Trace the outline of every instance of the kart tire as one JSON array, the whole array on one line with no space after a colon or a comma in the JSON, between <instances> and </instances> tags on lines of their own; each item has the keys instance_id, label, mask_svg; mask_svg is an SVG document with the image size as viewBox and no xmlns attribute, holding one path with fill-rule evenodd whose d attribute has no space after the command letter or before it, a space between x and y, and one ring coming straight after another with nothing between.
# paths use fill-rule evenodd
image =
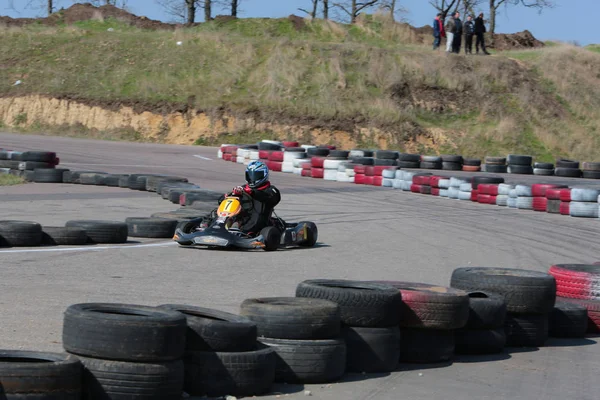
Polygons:
<instances>
[{"instance_id":1,"label":"kart tire","mask_svg":"<svg viewBox=\"0 0 600 400\"><path fill-rule=\"evenodd\" d=\"M275 382L292 383L328 383L333 382L342 377L346 369L346 344L342 338L325 340L296 340L269 338L259 338L259 342L271 347L276 355Z\"/></svg>"},{"instance_id":2,"label":"kart tire","mask_svg":"<svg viewBox=\"0 0 600 400\"><path fill-rule=\"evenodd\" d=\"M345 340L347 349L347 355L346 368L348 372L362 372L367 373L390 372L395 370L399 362L401 333L398 327L378 328L354 327L345 326L343 329L343 336Z\"/></svg>"},{"instance_id":3,"label":"kart tire","mask_svg":"<svg viewBox=\"0 0 600 400\"><path fill-rule=\"evenodd\" d=\"M476 159L464 158L463 162L463 166L481 166L481 161L480 159Z\"/></svg>"},{"instance_id":4,"label":"kart tire","mask_svg":"<svg viewBox=\"0 0 600 400\"><path fill-rule=\"evenodd\" d=\"M485 172L492 173L507 173L508 169L508 166L504 165L494 164L487 164L486 162L485 167Z\"/></svg>"},{"instance_id":5,"label":"kart tire","mask_svg":"<svg viewBox=\"0 0 600 400\"><path fill-rule=\"evenodd\" d=\"M560 167L556 166L558 167L554 170L554 174L555 176L566 177L573 177L578 178L582 176L582 172L581 170L577 168L572 168Z\"/></svg>"},{"instance_id":6,"label":"kart tire","mask_svg":"<svg viewBox=\"0 0 600 400\"><path fill-rule=\"evenodd\" d=\"M52 163L56 158L56 152L34 151L26 151L20 154L20 161L31 162L35 162Z\"/></svg>"},{"instance_id":7,"label":"kart tire","mask_svg":"<svg viewBox=\"0 0 600 400\"><path fill-rule=\"evenodd\" d=\"M299 242L299 246L306 247L312 247L316 244L318 237L318 229L315 223L308 221L302 221L298 223L300 224L306 224L307 228L307 234L308 236L306 240L300 243Z\"/></svg>"},{"instance_id":8,"label":"kart tire","mask_svg":"<svg viewBox=\"0 0 600 400\"><path fill-rule=\"evenodd\" d=\"M172 361L182 357L185 349L186 325L185 315L175 311L139 305L103 303L84 303L69 306L64 314L62 339L65 350L70 353L87 357L124 361L141 362Z\"/></svg>"},{"instance_id":9,"label":"kart tire","mask_svg":"<svg viewBox=\"0 0 600 400\"><path fill-rule=\"evenodd\" d=\"M88 238L85 230L81 228L71 227L54 227L44 226L42 229L42 245L82 245L86 244Z\"/></svg>"},{"instance_id":10,"label":"kart tire","mask_svg":"<svg viewBox=\"0 0 600 400\"><path fill-rule=\"evenodd\" d=\"M533 161L533 156L523 155L509 154L506 160L508 165L513 166L517 165L524 166L531 166Z\"/></svg>"},{"instance_id":11,"label":"kart tire","mask_svg":"<svg viewBox=\"0 0 600 400\"><path fill-rule=\"evenodd\" d=\"M466 354L470 355L479 354L495 354L503 352L507 340L504 326L497 328L475 330L465 329L460 329L456 331L455 338L455 342L456 346L455 350L456 354Z\"/></svg>"},{"instance_id":12,"label":"kart tire","mask_svg":"<svg viewBox=\"0 0 600 400\"><path fill-rule=\"evenodd\" d=\"M485 161L486 166L489 165L506 165L506 158L502 157L487 157L486 156Z\"/></svg>"},{"instance_id":13,"label":"kart tire","mask_svg":"<svg viewBox=\"0 0 600 400\"><path fill-rule=\"evenodd\" d=\"M375 153L376 158L379 159L387 159L394 160L398 159L399 155L399 151L383 150L377 150Z\"/></svg>"},{"instance_id":14,"label":"kart tire","mask_svg":"<svg viewBox=\"0 0 600 400\"><path fill-rule=\"evenodd\" d=\"M240 314L256 325L258 336L283 339L304 340L320 340L337 338L340 334L341 322L341 312L338 304L328 300L297 297L271 297L269 298L256 298L244 300L240 307Z\"/></svg>"},{"instance_id":15,"label":"kart tire","mask_svg":"<svg viewBox=\"0 0 600 400\"><path fill-rule=\"evenodd\" d=\"M504 178L499 177L487 176L477 176L472 178L472 189L474 190L478 190L478 185L481 184L497 184L504 183Z\"/></svg>"},{"instance_id":16,"label":"kart tire","mask_svg":"<svg viewBox=\"0 0 600 400\"><path fill-rule=\"evenodd\" d=\"M402 336L400 343L400 361L408 363L435 363L448 361L452 359L455 351L455 330L449 330L404 328L401 332Z\"/></svg>"},{"instance_id":17,"label":"kart tire","mask_svg":"<svg viewBox=\"0 0 600 400\"><path fill-rule=\"evenodd\" d=\"M69 171L68 169L44 168L39 168L34 170L34 174L33 181L40 183L63 183L63 178L64 172Z\"/></svg>"},{"instance_id":18,"label":"kart tire","mask_svg":"<svg viewBox=\"0 0 600 400\"><path fill-rule=\"evenodd\" d=\"M369 327L386 327L398 325L402 300L401 293L393 287L369 282L345 280L318 279L314 280L305 280L297 285L296 292L297 297L319 298L333 301L339 304L341 311L341 318L343 323L350 326Z\"/></svg>"},{"instance_id":19,"label":"kart tire","mask_svg":"<svg viewBox=\"0 0 600 400\"><path fill-rule=\"evenodd\" d=\"M277 228L272 226L269 226L262 229L260 233L264 239L264 251L274 251L278 249L280 243L281 237L281 232Z\"/></svg>"},{"instance_id":20,"label":"kart tire","mask_svg":"<svg viewBox=\"0 0 600 400\"><path fill-rule=\"evenodd\" d=\"M257 325L252 321L246 317L212 309L187 305L173 304L165 304L157 307L181 312L186 318L187 327L185 351L243 352L254 350L256 345L257 335Z\"/></svg>"},{"instance_id":21,"label":"kart tire","mask_svg":"<svg viewBox=\"0 0 600 400\"><path fill-rule=\"evenodd\" d=\"M579 169L580 165L580 162L575 160L561 159L557 159L556 162L556 167L559 168L575 169Z\"/></svg>"}]
</instances>

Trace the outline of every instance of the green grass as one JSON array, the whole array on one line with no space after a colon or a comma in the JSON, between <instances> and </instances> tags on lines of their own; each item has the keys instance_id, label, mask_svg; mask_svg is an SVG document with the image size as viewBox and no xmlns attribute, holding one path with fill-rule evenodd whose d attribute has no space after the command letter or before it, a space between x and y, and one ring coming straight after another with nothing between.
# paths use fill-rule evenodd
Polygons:
<instances>
[{"instance_id":1,"label":"green grass","mask_svg":"<svg viewBox=\"0 0 600 400\"><path fill-rule=\"evenodd\" d=\"M587 49L591 51L600 53L600 45L596 44L592 44L594 45L590 45L586 46L586 50Z\"/></svg>"},{"instance_id":2,"label":"green grass","mask_svg":"<svg viewBox=\"0 0 600 400\"><path fill-rule=\"evenodd\" d=\"M0 174L0 186L9 186L21 184L25 182L24 178L18 176L10 175L6 175L2 174L1 176Z\"/></svg>"}]
</instances>

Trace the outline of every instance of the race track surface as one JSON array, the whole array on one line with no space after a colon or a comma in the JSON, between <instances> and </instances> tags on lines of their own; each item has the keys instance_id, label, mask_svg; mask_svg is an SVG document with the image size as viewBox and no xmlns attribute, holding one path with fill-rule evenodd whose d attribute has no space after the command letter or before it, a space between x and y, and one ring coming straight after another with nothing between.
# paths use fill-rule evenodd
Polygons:
<instances>
[{"instance_id":1,"label":"race track surface","mask_svg":"<svg viewBox=\"0 0 600 400\"><path fill-rule=\"evenodd\" d=\"M524 268L546 272L553 263L591 263L599 260L597 240L600 230L600 221L512 209L408 193L397 190L332 182L273 172L271 181L283 192L278 214L289 221L312 220L319 226L319 244L313 249L281 250L273 253L184 249L167 240L137 240L122 246L90 246L70 251L62 247L0 249L0 303L3 309L0 336L4 348L61 351L62 314L69 305L80 302L117 302L152 305L176 303L210 307L237 313L239 305L247 297L294 296L296 284L305 279L323 278L414 281L448 286L453 268L464 266L490 266ZM396 373L371 375L347 374L343 383L327 385L275 385L276 392L264 399L304 397L304 390L310 390L314 399L335 399L557 399L598 400L600 388L600 346L594 336L580 341L552 339L541 349L508 349L502 355L483 357L457 357L452 364L427 365L403 364ZM38 149L58 152L63 168L121 173L153 173L181 175L204 188L225 191L243 182L243 166L216 159L217 148L126 143L28 135L0 134L0 147L21 151ZM14 187L0 187L0 211L2 218L31 220L47 225L63 225L69 219L94 219L121 220L131 216L145 216L178 208L153 193L92 186L35 183ZM508 181L553 182L557 179L506 176Z\"/></svg>"}]
</instances>

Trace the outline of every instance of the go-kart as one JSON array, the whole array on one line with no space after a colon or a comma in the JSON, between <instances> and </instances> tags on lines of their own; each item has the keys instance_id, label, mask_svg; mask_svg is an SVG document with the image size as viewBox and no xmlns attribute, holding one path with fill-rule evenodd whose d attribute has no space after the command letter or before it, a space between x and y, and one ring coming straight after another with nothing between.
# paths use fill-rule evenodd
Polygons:
<instances>
[{"instance_id":1,"label":"go-kart","mask_svg":"<svg viewBox=\"0 0 600 400\"><path fill-rule=\"evenodd\" d=\"M234 226L239 217L244 213L242 197L247 195L241 196L227 195L216 210L216 218L206 227L200 227L202 218L191 220L177 226L173 239L181 246L198 246L218 248L225 248L230 247L246 249L262 249L266 251L273 251L281 247L295 246L312 247L316 243L318 236L317 226L313 222L305 221L294 223L287 223L273 212L269 219L269 225L262 229L259 234L249 234Z\"/></svg>"}]
</instances>

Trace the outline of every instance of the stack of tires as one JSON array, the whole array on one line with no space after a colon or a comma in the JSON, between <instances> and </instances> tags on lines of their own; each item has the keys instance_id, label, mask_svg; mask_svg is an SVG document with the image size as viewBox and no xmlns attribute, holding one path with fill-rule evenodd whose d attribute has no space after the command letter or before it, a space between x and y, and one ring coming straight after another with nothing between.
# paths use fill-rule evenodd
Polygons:
<instances>
[{"instance_id":1,"label":"stack of tires","mask_svg":"<svg viewBox=\"0 0 600 400\"><path fill-rule=\"evenodd\" d=\"M481 160L479 159L475 159L465 158L464 157L463 162L462 170L468 172L477 172L481 171Z\"/></svg>"},{"instance_id":2,"label":"stack of tires","mask_svg":"<svg viewBox=\"0 0 600 400\"><path fill-rule=\"evenodd\" d=\"M500 294L504 299L507 311L505 323L505 330L507 337L507 345L517 347L539 347L544 345L548 337L548 328L549 314L553 309L556 297L556 283L554 277L546 273L519 269L474 267L455 268L451 277L451 287L469 291L480 291Z\"/></svg>"},{"instance_id":3,"label":"stack of tires","mask_svg":"<svg viewBox=\"0 0 600 400\"><path fill-rule=\"evenodd\" d=\"M451 177L450 179L448 191L448 197L452 199L458 199L459 197L460 189L460 185L465 184L463 183L468 183L467 180L461 178Z\"/></svg>"},{"instance_id":4,"label":"stack of tires","mask_svg":"<svg viewBox=\"0 0 600 400\"><path fill-rule=\"evenodd\" d=\"M497 199L499 184L479 184L478 189L477 202L483 204L496 204L496 199Z\"/></svg>"},{"instance_id":5,"label":"stack of tires","mask_svg":"<svg viewBox=\"0 0 600 400\"><path fill-rule=\"evenodd\" d=\"M462 156L458 155L441 155L442 163L442 169L450 171L459 171L463 170L463 164L464 160Z\"/></svg>"},{"instance_id":6,"label":"stack of tires","mask_svg":"<svg viewBox=\"0 0 600 400\"><path fill-rule=\"evenodd\" d=\"M421 156L418 154L400 153L396 163L398 167L406 169L416 169L420 168Z\"/></svg>"},{"instance_id":7,"label":"stack of tires","mask_svg":"<svg viewBox=\"0 0 600 400\"><path fill-rule=\"evenodd\" d=\"M545 176L550 176L554 175L554 164L550 163L536 162L535 164L534 162L534 167L533 171L534 175Z\"/></svg>"},{"instance_id":8,"label":"stack of tires","mask_svg":"<svg viewBox=\"0 0 600 400\"><path fill-rule=\"evenodd\" d=\"M340 307L335 303L328 300L293 297L249 298L241 304L241 315L253 321L257 325L259 341L273 350L275 355L275 368L274 381L282 383L330 383L342 377L346 369L346 346L341 335L341 326Z\"/></svg>"},{"instance_id":9,"label":"stack of tires","mask_svg":"<svg viewBox=\"0 0 600 400\"><path fill-rule=\"evenodd\" d=\"M582 165L582 177L588 179L600 179L600 163L598 162L583 162Z\"/></svg>"},{"instance_id":10,"label":"stack of tires","mask_svg":"<svg viewBox=\"0 0 600 400\"><path fill-rule=\"evenodd\" d=\"M305 148L299 147L286 147L283 153L283 161L281 171L288 173L294 173L296 168L301 168L301 163L308 161Z\"/></svg>"},{"instance_id":11,"label":"stack of tires","mask_svg":"<svg viewBox=\"0 0 600 400\"><path fill-rule=\"evenodd\" d=\"M431 194L431 175L427 175L415 174L412 179L412 183L410 189L411 193Z\"/></svg>"},{"instance_id":12,"label":"stack of tires","mask_svg":"<svg viewBox=\"0 0 600 400\"><path fill-rule=\"evenodd\" d=\"M507 158L508 167L507 168L507 172L510 174L525 174L530 175L534 173L532 165L533 157L525 155L509 154Z\"/></svg>"},{"instance_id":13,"label":"stack of tires","mask_svg":"<svg viewBox=\"0 0 600 400\"><path fill-rule=\"evenodd\" d=\"M236 162L240 164L248 165L252 161L258 158L258 145L245 145L240 147L237 151L237 158Z\"/></svg>"},{"instance_id":14,"label":"stack of tires","mask_svg":"<svg viewBox=\"0 0 600 400\"><path fill-rule=\"evenodd\" d=\"M510 192L510 190L514 189L515 186L513 185L501 183L499 184L498 185L498 194L496 197L496 205L505 207L509 204L508 203Z\"/></svg>"},{"instance_id":15,"label":"stack of tires","mask_svg":"<svg viewBox=\"0 0 600 400\"><path fill-rule=\"evenodd\" d=\"M469 299L466 292L459 290L420 283L389 281L378 281L374 283L394 287L402 294L402 306L400 321L401 334L400 347L400 362L415 363L437 363L451 360L455 351L455 330L465 326L469 317Z\"/></svg>"},{"instance_id":16,"label":"stack of tires","mask_svg":"<svg viewBox=\"0 0 600 400\"><path fill-rule=\"evenodd\" d=\"M554 189L559 188L565 186L561 186L552 184L532 184L531 189L533 198L532 203L532 207L534 211L547 212L548 200L546 196L548 189Z\"/></svg>"},{"instance_id":17,"label":"stack of tires","mask_svg":"<svg viewBox=\"0 0 600 400\"><path fill-rule=\"evenodd\" d=\"M237 152L238 146L234 145L222 145L220 148L221 154L221 158L225 161L231 161L236 162L237 160Z\"/></svg>"},{"instance_id":18,"label":"stack of tires","mask_svg":"<svg viewBox=\"0 0 600 400\"><path fill-rule=\"evenodd\" d=\"M571 189L570 193L571 203L570 201L569 215L573 217L594 218L598 218L598 213L599 209L598 204L598 198L600 194L600 190L593 188L583 188L575 187Z\"/></svg>"},{"instance_id":19,"label":"stack of tires","mask_svg":"<svg viewBox=\"0 0 600 400\"><path fill-rule=\"evenodd\" d=\"M340 308L342 327L342 335L346 344L346 370L350 372L389 372L394 370L398 365L400 354L400 332L398 326L401 313L402 301L401 294L391 286L367 282L340 280L327 280L309 280L302 282L297 286L296 297L330 300L338 304Z\"/></svg>"},{"instance_id":20,"label":"stack of tires","mask_svg":"<svg viewBox=\"0 0 600 400\"><path fill-rule=\"evenodd\" d=\"M182 359L184 352L186 337L186 318L180 313L175 311L135 305L99 303L72 304L65 312L64 316L62 342L66 351L77 356L84 366L83 383L85 398L94 399L109 399L114 398L179 400L182 396L184 380L184 364Z\"/></svg>"},{"instance_id":21,"label":"stack of tires","mask_svg":"<svg viewBox=\"0 0 600 400\"><path fill-rule=\"evenodd\" d=\"M514 188L509 190L509 196L507 200L507 207L510 208L517 208L517 202L518 196L517 192L516 187Z\"/></svg>"},{"instance_id":22,"label":"stack of tires","mask_svg":"<svg viewBox=\"0 0 600 400\"><path fill-rule=\"evenodd\" d=\"M284 151L280 150L271 150L273 151L269 151L268 158L266 162L266 164L270 171L281 172L282 170L283 163L284 157Z\"/></svg>"},{"instance_id":23,"label":"stack of tires","mask_svg":"<svg viewBox=\"0 0 600 400\"><path fill-rule=\"evenodd\" d=\"M388 167L382 170L382 185L380 186L387 187L393 187L393 185L397 170L398 170L397 167Z\"/></svg>"},{"instance_id":24,"label":"stack of tires","mask_svg":"<svg viewBox=\"0 0 600 400\"><path fill-rule=\"evenodd\" d=\"M561 205L560 194L562 188L550 188L546 190L546 213L560 214L560 203Z\"/></svg>"},{"instance_id":25,"label":"stack of tires","mask_svg":"<svg viewBox=\"0 0 600 400\"><path fill-rule=\"evenodd\" d=\"M518 209L533 210L533 197L532 190L531 186L527 185L520 184L515 187L517 196L516 205Z\"/></svg>"},{"instance_id":26,"label":"stack of tires","mask_svg":"<svg viewBox=\"0 0 600 400\"><path fill-rule=\"evenodd\" d=\"M557 338L583 338L588 330L588 311L586 307L570 299L562 299L558 297L549 318L549 336Z\"/></svg>"},{"instance_id":27,"label":"stack of tires","mask_svg":"<svg viewBox=\"0 0 600 400\"><path fill-rule=\"evenodd\" d=\"M443 169L443 164L442 157L436 156L431 156L423 155L421 156L420 167L422 169L434 169L439 170Z\"/></svg>"},{"instance_id":28,"label":"stack of tires","mask_svg":"<svg viewBox=\"0 0 600 400\"><path fill-rule=\"evenodd\" d=\"M128 238L128 227L127 223L119 221L87 220L70 220L64 225L68 228L77 228L85 230L86 238L87 242L99 244L117 244L126 243Z\"/></svg>"},{"instance_id":29,"label":"stack of tires","mask_svg":"<svg viewBox=\"0 0 600 400\"><path fill-rule=\"evenodd\" d=\"M564 159L558 159L556 162L556 167L554 171L555 176L567 177L571 177L578 178L582 176L582 171L578 168L580 168L580 163L579 161Z\"/></svg>"},{"instance_id":30,"label":"stack of tires","mask_svg":"<svg viewBox=\"0 0 600 400\"><path fill-rule=\"evenodd\" d=\"M560 189L559 197L561 202L559 208L559 213L562 215L570 215L571 192L571 191L570 187L564 189Z\"/></svg>"},{"instance_id":31,"label":"stack of tires","mask_svg":"<svg viewBox=\"0 0 600 400\"><path fill-rule=\"evenodd\" d=\"M181 313L185 316L187 328L184 363L185 369L184 389L189 395L217 397L229 395L238 396L249 396L260 395L270 391L274 380L275 370L275 355L273 350L257 341L257 325L245 317L216 310L186 305L166 304L158 307L162 309L173 310Z\"/></svg>"},{"instance_id":32,"label":"stack of tires","mask_svg":"<svg viewBox=\"0 0 600 400\"><path fill-rule=\"evenodd\" d=\"M458 200L465 200L470 201L471 199L472 193L472 184L470 183L464 183L459 186Z\"/></svg>"},{"instance_id":33,"label":"stack of tires","mask_svg":"<svg viewBox=\"0 0 600 400\"><path fill-rule=\"evenodd\" d=\"M506 315L506 304L503 297L495 293L478 291L468 292L469 302L469 317L465 327L456 331L456 354L492 354L502 352L506 344L506 333L504 327Z\"/></svg>"},{"instance_id":34,"label":"stack of tires","mask_svg":"<svg viewBox=\"0 0 600 400\"><path fill-rule=\"evenodd\" d=\"M492 173L507 173L506 158L502 157L485 157L485 172Z\"/></svg>"},{"instance_id":35,"label":"stack of tires","mask_svg":"<svg viewBox=\"0 0 600 400\"><path fill-rule=\"evenodd\" d=\"M448 189L449 191L450 183L450 179L448 178L443 178L438 181L439 191L439 196L441 197L448 198L449 196Z\"/></svg>"},{"instance_id":36,"label":"stack of tires","mask_svg":"<svg viewBox=\"0 0 600 400\"><path fill-rule=\"evenodd\" d=\"M226 153L231 154L231 147L236 147L236 145L230 144L221 144L218 151L217 152L217 157L226 161L230 161L231 156L230 158L229 156L229 160L227 160L225 159L225 155Z\"/></svg>"},{"instance_id":37,"label":"stack of tires","mask_svg":"<svg viewBox=\"0 0 600 400\"><path fill-rule=\"evenodd\" d=\"M318 178L322 179L324 176L324 167L323 167L325 159L330 153L330 149L325 147L314 147L306 150L306 152L311 161L309 173L302 172L302 176L309 176L313 178ZM303 166L303 169L308 169Z\"/></svg>"},{"instance_id":38,"label":"stack of tires","mask_svg":"<svg viewBox=\"0 0 600 400\"><path fill-rule=\"evenodd\" d=\"M557 300L579 305L587 309L587 333L600 333L600 295L596 289L600 284L600 265L596 263L592 265L582 264L558 264L550 267L549 272L556 280L557 290ZM571 320L576 319L571 316Z\"/></svg>"},{"instance_id":39,"label":"stack of tires","mask_svg":"<svg viewBox=\"0 0 600 400\"><path fill-rule=\"evenodd\" d=\"M382 150L377 150L375 153L374 166L397 166L397 160L400 155L398 151Z\"/></svg>"},{"instance_id":40,"label":"stack of tires","mask_svg":"<svg viewBox=\"0 0 600 400\"><path fill-rule=\"evenodd\" d=\"M440 189L439 184L442 179L444 179L444 177L440 176L431 176L430 181L431 191L431 195L436 196L440 196Z\"/></svg>"},{"instance_id":41,"label":"stack of tires","mask_svg":"<svg viewBox=\"0 0 600 400\"><path fill-rule=\"evenodd\" d=\"M337 174L340 167L346 163L348 159L349 151L335 150L330 150L329 154L323 162L323 179L330 181L337 181L338 176Z\"/></svg>"},{"instance_id":42,"label":"stack of tires","mask_svg":"<svg viewBox=\"0 0 600 400\"><path fill-rule=\"evenodd\" d=\"M362 165L355 165L353 168L355 176L354 177L354 183L357 184L366 184L365 182L366 174L365 176L366 170L366 166L361 164Z\"/></svg>"}]
</instances>

